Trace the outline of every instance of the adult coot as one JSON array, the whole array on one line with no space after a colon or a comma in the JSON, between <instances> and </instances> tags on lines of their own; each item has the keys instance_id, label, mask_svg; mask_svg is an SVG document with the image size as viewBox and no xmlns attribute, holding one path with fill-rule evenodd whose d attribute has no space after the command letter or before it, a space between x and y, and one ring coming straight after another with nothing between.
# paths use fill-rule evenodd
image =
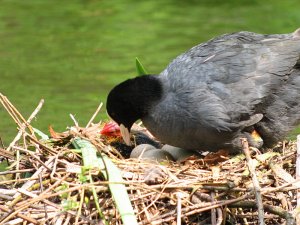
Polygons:
<instances>
[{"instance_id":1,"label":"adult coot","mask_svg":"<svg viewBox=\"0 0 300 225\"><path fill-rule=\"evenodd\" d=\"M240 137L246 137L250 142L256 144L249 132L255 129L262 137L264 146L271 146L283 137L300 122L300 28L295 33L266 35L249 32L241 32L223 35L196 46L174 59L165 70L158 75L146 75L127 80L118 85L111 90L107 98L107 111L111 118L119 124L122 129L122 134L128 143L128 135L131 127L136 120L140 119L149 131L162 142L185 149L217 151L219 149L227 149L232 152L240 148Z\"/></svg>"}]
</instances>

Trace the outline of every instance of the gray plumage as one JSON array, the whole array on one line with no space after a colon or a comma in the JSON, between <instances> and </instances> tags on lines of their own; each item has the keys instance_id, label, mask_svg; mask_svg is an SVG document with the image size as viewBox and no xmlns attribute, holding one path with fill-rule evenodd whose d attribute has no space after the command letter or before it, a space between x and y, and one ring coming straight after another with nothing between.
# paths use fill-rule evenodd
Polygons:
<instances>
[{"instance_id":1,"label":"gray plumage","mask_svg":"<svg viewBox=\"0 0 300 225\"><path fill-rule=\"evenodd\" d=\"M110 93L107 100L107 110L110 116L120 124L129 119L128 126L137 119L141 119L150 132L162 142L175 146L187 149L214 151L223 148L235 151L239 146L239 137L249 137L247 130L251 127L255 128L262 137L265 146L269 147L282 138L300 122L300 31L298 30L291 34L271 35L265 35L248 32L241 32L223 35L207 42L196 46L174 59L160 75L149 75L126 81L114 88ZM149 80L149 87L145 87ZM135 106L136 102L140 106Z\"/></svg>"}]
</instances>

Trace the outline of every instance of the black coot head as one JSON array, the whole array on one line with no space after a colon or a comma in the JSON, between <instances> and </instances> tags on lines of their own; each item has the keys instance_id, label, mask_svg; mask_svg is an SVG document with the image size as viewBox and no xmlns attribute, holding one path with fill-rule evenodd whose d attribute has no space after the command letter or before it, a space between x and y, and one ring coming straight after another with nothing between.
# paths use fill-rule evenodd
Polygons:
<instances>
[{"instance_id":1,"label":"black coot head","mask_svg":"<svg viewBox=\"0 0 300 225\"><path fill-rule=\"evenodd\" d=\"M153 102L160 99L162 94L162 87L158 79L153 75L144 75L146 76L141 76L131 79L126 80L113 88L110 92L107 98L106 108L108 114L114 121L120 125L123 124L129 130L135 121L144 117L148 112L148 110Z\"/></svg>"},{"instance_id":2,"label":"black coot head","mask_svg":"<svg viewBox=\"0 0 300 225\"><path fill-rule=\"evenodd\" d=\"M108 114L115 122L119 124L123 124L126 128L130 129L134 122L138 119L139 115L139 113L135 110L133 104L132 106L132 102L135 100L133 99L129 99L133 97L134 96L130 96L129 90L131 85L131 79L130 79L114 87L110 92L107 98L106 108Z\"/></svg>"}]
</instances>

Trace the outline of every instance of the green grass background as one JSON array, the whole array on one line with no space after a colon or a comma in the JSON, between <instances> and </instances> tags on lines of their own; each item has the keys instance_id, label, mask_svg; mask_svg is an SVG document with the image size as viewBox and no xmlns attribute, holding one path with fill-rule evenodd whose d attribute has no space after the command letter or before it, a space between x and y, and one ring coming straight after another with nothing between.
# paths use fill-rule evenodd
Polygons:
<instances>
[{"instance_id":1,"label":"green grass background","mask_svg":"<svg viewBox=\"0 0 300 225\"><path fill-rule=\"evenodd\" d=\"M152 73L158 73L164 69L169 61L184 51L197 44L220 34L243 30L265 33L285 33L293 31L300 26L300 0L268 0L264 1L236 0L204 0L200 1L192 0L152 0L146 1L126 0L0 0L0 92L6 95L25 117L29 116L41 98L45 98L45 105L32 125L46 132L49 124L53 125L55 130L62 131L68 126L73 124L68 114L73 113L81 125L85 125L95 110L100 101L105 102L106 96L110 88L117 83L125 79L136 75L135 64L135 56L139 57L146 69ZM6 144L16 135L16 127L1 105L0 107L0 135ZM106 118L104 107L97 120Z\"/></svg>"}]
</instances>

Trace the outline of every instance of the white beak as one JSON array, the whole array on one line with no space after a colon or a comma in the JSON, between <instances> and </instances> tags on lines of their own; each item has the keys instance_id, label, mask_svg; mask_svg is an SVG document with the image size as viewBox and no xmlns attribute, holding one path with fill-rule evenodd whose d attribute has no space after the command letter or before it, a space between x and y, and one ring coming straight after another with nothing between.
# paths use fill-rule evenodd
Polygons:
<instances>
[{"instance_id":1,"label":"white beak","mask_svg":"<svg viewBox=\"0 0 300 225\"><path fill-rule=\"evenodd\" d=\"M120 124L120 129L121 135L125 143L129 146L131 145L130 138L130 134L128 129L122 124Z\"/></svg>"}]
</instances>

